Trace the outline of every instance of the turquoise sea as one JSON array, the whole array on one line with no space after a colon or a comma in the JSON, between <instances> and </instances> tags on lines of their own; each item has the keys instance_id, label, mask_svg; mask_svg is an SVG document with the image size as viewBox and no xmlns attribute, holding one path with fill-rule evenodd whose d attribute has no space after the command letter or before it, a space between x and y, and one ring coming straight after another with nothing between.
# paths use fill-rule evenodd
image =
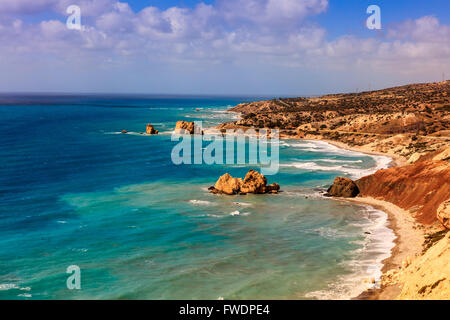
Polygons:
<instances>
[{"instance_id":1,"label":"turquoise sea","mask_svg":"<svg viewBox=\"0 0 450 320\"><path fill-rule=\"evenodd\" d=\"M90 95L84 96L4 95L0 97L0 240L0 299L328 299L344 299L354 297L366 288L363 278L378 277L382 259L389 256L394 237L384 213L369 207L323 198L319 192L331 184L335 176L359 177L388 165L390 159L342 150L322 142L290 140L280 141L280 170L276 175L268 176L269 183L278 182L283 192L277 195L255 195L229 196L209 194L207 190L225 172L242 178L249 169L260 169L249 165L174 165L171 160L171 150L177 142L171 141L171 133L177 120L202 121L205 128L237 117L224 111L230 107L253 99L242 97L148 96ZM81 269L81 290L68 290L66 268L75 264ZM156 136L140 135L148 122L161 132Z\"/></svg>"}]
</instances>

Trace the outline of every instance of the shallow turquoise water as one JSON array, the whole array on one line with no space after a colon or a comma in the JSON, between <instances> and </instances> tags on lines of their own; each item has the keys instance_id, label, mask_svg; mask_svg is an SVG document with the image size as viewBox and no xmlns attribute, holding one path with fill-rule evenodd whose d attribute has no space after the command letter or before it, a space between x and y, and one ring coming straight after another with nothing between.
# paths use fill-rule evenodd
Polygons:
<instances>
[{"instance_id":1,"label":"shallow turquoise water","mask_svg":"<svg viewBox=\"0 0 450 320\"><path fill-rule=\"evenodd\" d=\"M386 227L385 214L369 208L322 198L318 192L331 183L336 175L360 176L386 164L388 160L340 150L321 142L301 141L283 141L280 145L280 171L268 180L281 184L283 192L277 195L249 195L233 197L208 194L207 189L225 172L243 177L252 166L226 165L173 165L170 156L174 144L169 134L177 120L202 120L205 127L227 120L234 116L223 112L228 106L249 100L245 98L181 97L73 97L64 96L21 98L8 98L0 108L0 154L3 160L0 172L0 299L218 299L349 298L363 290L362 279L377 274L381 262L392 246L393 233ZM81 290L67 290L65 270L70 264L81 267ZM152 137L133 134L144 131L146 123L152 123L162 134ZM117 134L125 128L131 134Z\"/></svg>"}]
</instances>

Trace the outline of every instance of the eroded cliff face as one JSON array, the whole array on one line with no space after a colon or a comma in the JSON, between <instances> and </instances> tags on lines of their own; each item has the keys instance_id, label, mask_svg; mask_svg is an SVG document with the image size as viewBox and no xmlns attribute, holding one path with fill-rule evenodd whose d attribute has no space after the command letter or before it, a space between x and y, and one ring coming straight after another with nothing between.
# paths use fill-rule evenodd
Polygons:
<instances>
[{"instance_id":1,"label":"eroded cliff face","mask_svg":"<svg viewBox=\"0 0 450 320\"><path fill-rule=\"evenodd\" d=\"M382 285L393 285L398 284L401 288L401 292L397 299L406 300L422 300L426 299L441 300L446 300L450 299L450 232L447 232L446 236L425 252L422 256L418 257L411 262L403 266L399 269L393 269L382 276Z\"/></svg>"},{"instance_id":2,"label":"eroded cliff face","mask_svg":"<svg viewBox=\"0 0 450 320\"><path fill-rule=\"evenodd\" d=\"M381 170L371 175L362 178L356 181L356 183L360 191L360 195L388 201L408 211L416 218L418 222L425 224L431 224L437 220L437 211L441 204L450 198L450 162L442 160L419 160L413 164Z\"/></svg>"}]
</instances>

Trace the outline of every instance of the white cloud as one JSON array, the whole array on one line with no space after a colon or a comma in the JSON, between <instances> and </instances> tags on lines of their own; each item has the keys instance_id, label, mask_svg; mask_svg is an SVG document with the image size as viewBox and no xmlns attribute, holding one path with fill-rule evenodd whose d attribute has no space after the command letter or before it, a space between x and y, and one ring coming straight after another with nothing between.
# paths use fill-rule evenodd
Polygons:
<instances>
[{"instance_id":1,"label":"white cloud","mask_svg":"<svg viewBox=\"0 0 450 320\"><path fill-rule=\"evenodd\" d=\"M0 0L0 13L13 13L30 14L39 12L47 10L51 8L57 4L58 0Z\"/></svg>"},{"instance_id":2,"label":"white cloud","mask_svg":"<svg viewBox=\"0 0 450 320\"><path fill-rule=\"evenodd\" d=\"M391 28L388 32L387 36L391 39L408 39L417 41L436 42L450 42L450 26L446 25L442 25L436 17L432 16L425 16L415 20L408 20L399 24L395 28Z\"/></svg>"},{"instance_id":3,"label":"white cloud","mask_svg":"<svg viewBox=\"0 0 450 320\"><path fill-rule=\"evenodd\" d=\"M270 23L270 27L297 24L303 20L306 16L322 13L328 8L328 0L217 0L217 9L222 13L224 18L229 22L238 24L249 23L259 26L263 26Z\"/></svg>"},{"instance_id":4,"label":"white cloud","mask_svg":"<svg viewBox=\"0 0 450 320\"><path fill-rule=\"evenodd\" d=\"M31 54L53 63L91 64L92 68L99 66L103 68L122 66L152 66L166 64L174 69L178 65L191 65L201 69L211 65L258 66L263 69L273 66L338 70L350 70L356 68L370 69L374 72L428 74L435 73L441 68L450 65L450 26L440 23L436 17L427 16L414 20L405 21L389 29L384 37L364 39L349 35L327 41L327 30L308 21L307 17L327 12L328 0L219 0L213 5L199 4L193 8L174 7L164 10L154 7L148 7L135 13L127 3L110 0L81 0L83 29L79 31L69 30L65 27L65 14L61 14L61 20L42 21L38 24L26 23L10 14L0 21L0 59L11 66L20 66L27 58ZM73 0L22 0L18 1L0 0L1 12L11 12L30 13L48 9L65 13L65 6L71 4ZM91 18L83 19L85 13ZM41 59L34 63L42 63Z\"/></svg>"}]
</instances>

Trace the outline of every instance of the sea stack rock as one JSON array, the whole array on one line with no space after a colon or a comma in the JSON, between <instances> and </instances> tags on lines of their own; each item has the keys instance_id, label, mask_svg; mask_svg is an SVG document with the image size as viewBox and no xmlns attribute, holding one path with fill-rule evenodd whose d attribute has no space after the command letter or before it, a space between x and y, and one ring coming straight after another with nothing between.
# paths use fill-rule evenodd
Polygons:
<instances>
[{"instance_id":1,"label":"sea stack rock","mask_svg":"<svg viewBox=\"0 0 450 320\"><path fill-rule=\"evenodd\" d=\"M220 177L214 186L214 189L210 189L215 193L221 193L231 195L238 194L242 185L243 182L241 178L234 178L230 175L227 173Z\"/></svg>"},{"instance_id":2,"label":"sea stack rock","mask_svg":"<svg viewBox=\"0 0 450 320\"><path fill-rule=\"evenodd\" d=\"M267 180L265 176L251 169L246 175L244 179L238 178L234 178L227 173L219 178L215 185L208 188L211 192L211 193L232 195L252 193L255 194L278 193L281 187L276 183L271 184L267 186Z\"/></svg>"},{"instance_id":3,"label":"sea stack rock","mask_svg":"<svg viewBox=\"0 0 450 320\"><path fill-rule=\"evenodd\" d=\"M241 192L244 193L250 193L261 194L265 193L266 190L267 180L264 175L260 174L260 173L253 170L250 170L246 175L244 179L243 184L241 187Z\"/></svg>"},{"instance_id":4,"label":"sea stack rock","mask_svg":"<svg viewBox=\"0 0 450 320\"><path fill-rule=\"evenodd\" d=\"M437 210L437 217L438 219L442 224L445 228L450 229L450 199L447 200L440 204L439 208Z\"/></svg>"},{"instance_id":5,"label":"sea stack rock","mask_svg":"<svg viewBox=\"0 0 450 320\"><path fill-rule=\"evenodd\" d=\"M149 124L147 124L146 127L146 133L149 134L154 135L152 134L157 134L160 132L154 128L153 125Z\"/></svg>"},{"instance_id":6,"label":"sea stack rock","mask_svg":"<svg viewBox=\"0 0 450 320\"><path fill-rule=\"evenodd\" d=\"M358 187L354 181L348 178L342 177L336 177L332 186L329 187L325 196L332 197L344 197L349 198L356 197L360 192Z\"/></svg>"},{"instance_id":7,"label":"sea stack rock","mask_svg":"<svg viewBox=\"0 0 450 320\"><path fill-rule=\"evenodd\" d=\"M176 133L183 134L196 134L194 133L200 134L202 133L199 127L194 125L196 124L194 122L182 121L178 121L176 124L175 131Z\"/></svg>"}]
</instances>

